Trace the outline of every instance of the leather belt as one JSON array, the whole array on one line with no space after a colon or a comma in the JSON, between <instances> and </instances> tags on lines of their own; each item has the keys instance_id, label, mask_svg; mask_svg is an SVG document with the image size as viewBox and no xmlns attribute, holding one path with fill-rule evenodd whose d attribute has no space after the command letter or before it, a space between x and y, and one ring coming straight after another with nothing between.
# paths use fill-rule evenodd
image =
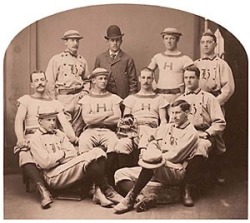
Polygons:
<instances>
[{"instance_id":1,"label":"leather belt","mask_svg":"<svg viewBox=\"0 0 250 223\"><path fill-rule=\"evenodd\" d=\"M83 89L83 87L79 88L75 88L71 89L73 88L69 89L58 89L58 94L63 95L75 94L80 93Z\"/></svg>"},{"instance_id":2,"label":"leather belt","mask_svg":"<svg viewBox=\"0 0 250 223\"><path fill-rule=\"evenodd\" d=\"M181 93L180 90L180 88L168 89L163 89L157 88L156 91L156 93L161 94L176 94Z\"/></svg>"},{"instance_id":3,"label":"leather belt","mask_svg":"<svg viewBox=\"0 0 250 223\"><path fill-rule=\"evenodd\" d=\"M140 125L146 125L152 128L157 128L158 126L159 125L155 122L151 122L151 123L143 121L138 121L137 124Z\"/></svg>"},{"instance_id":4,"label":"leather belt","mask_svg":"<svg viewBox=\"0 0 250 223\"><path fill-rule=\"evenodd\" d=\"M108 129L112 131L114 131L116 128L116 126L104 125L89 125L85 127L85 129L98 128L104 129Z\"/></svg>"}]
</instances>

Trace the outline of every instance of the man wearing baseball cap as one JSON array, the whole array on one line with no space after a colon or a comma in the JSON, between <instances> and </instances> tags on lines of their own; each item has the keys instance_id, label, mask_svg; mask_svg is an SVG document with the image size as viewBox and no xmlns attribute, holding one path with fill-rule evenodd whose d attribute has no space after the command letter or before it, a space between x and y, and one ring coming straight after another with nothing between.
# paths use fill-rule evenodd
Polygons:
<instances>
[{"instance_id":1,"label":"man wearing baseball cap","mask_svg":"<svg viewBox=\"0 0 250 223\"><path fill-rule=\"evenodd\" d=\"M112 25L108 27L106 36L104 37L107 41L109 48L107 51L98 56L97 56L94 67L97 68L99 67L104 68L110 72L107 88L108 91L117 95L124 99L128 95L136 93L138 89L138 81L134 61L131 57L121 50L121 45L123 41L123 37L124 35L121 31L119 26L115 25Z\"/></svg>"},{"instance_id":2,"label":"man wearing baseball cap","mask_svg":"<svg viewBox=\"0 0 250 223\"><path fill-rule=\"evenodd\" d=\"M67 30L61 38L67 48L63 52L52 57L49 62L46 71L46 75L48 82L48 89L50 94L52 98L56 98L63 103L65 110L69 116L71 121L72 126L77 136L79 136L83 128L83 122L81 118L81 112L80 108L77 104L80 98L85 95L88 88L85 81L89 76L89 72L87 62L84 57L78 54L78 50L80 41L83 37L75 30Z\"/></svg>"},{"instance_id":3,"label":"man wearing baseball cap","mask_svg":"<svg viewBox=\"0 0 250 223\"><path fill-rule=\"evenodd\" d=\"M40 126L38 130L33 135L30 141L30 149L38 168L42 170L44 179L49 187L55 189L59 189L66 188L84 178L86 181L86 175L90 176L95 185L100 188L96 194L95 192L95 201L105 207L109 207L112 205L120 202L122 198L108 183L104 174L106 153L100 148L96 147L89 151L79 155L73 145L69 141L66 135L58 129L55 129L56 119L58 112L53 109L53 107L40 107L38 113L38 119ZM80 182L84 183L84 180Z\"/></svg>"},{"instance_id":4,"label":"man wearing baseball cap","mask_svg":"<svg viewBox=\"0 0 250 223\"><path fill-rule=\"evenodd\" d=\"M192 64L194 62L190 58L178 50L178 43L182 34L178 29L174 28L168 28L170 27L164 29L161 33L162 38L166 49L164 52L156 54L152 59L148 67L153 70L159 69L159 78L157 84L156 93L163 94L170 103L174 101L177 96L184 92L183 72L184 68Z\"/></svg>"}]
</instances>

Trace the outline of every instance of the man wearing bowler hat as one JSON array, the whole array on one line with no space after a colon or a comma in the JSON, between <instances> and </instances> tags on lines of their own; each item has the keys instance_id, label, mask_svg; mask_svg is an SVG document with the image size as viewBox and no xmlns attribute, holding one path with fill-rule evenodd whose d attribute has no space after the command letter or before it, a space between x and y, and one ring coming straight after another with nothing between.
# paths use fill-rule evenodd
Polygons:
<instances>
[{"instance_id":1,"label":"man wearing bowler hat","mask_svg":"<svg viewBox=\"0 0 250 223\"><path fill-rule=\"evenodd\" d=\"M89 75L88 65L84 57L78 54L79 42L83 37L75 30L69 30L64 33L62 39L66 47L66 48L63 52L52 57L47 67L46 71L46 75L48 82L48 90L52 98L56 98L63 103L65 110L69 116L71 121L72 126L77 136L79 136L83 127L83 122L81 118L81 112L80 108L77 104L80 98L86 93L86 89L85 82Z\"/></svg>"},{"instance_id":2,"label":"man wearing bowler hat","mask_svg":"<svg viewBox=\"0 0 250 223\"><path fill-rule=\"evenodd\" d=\"M175 28L165 28L161 33L166 50L164 52L156 54L152 59L148 67L153 70L159 69L159 78L157 82L157 86L156 90L158 94L163 94L170 103L174 101L177 97L179 95L184 92L184 88L183 73L184 68L192 64L194 62L190 58L178 50L178 43L182 34L180 31Z\"/></svg>"},{"instance_id":3,"label":"man wearing bowler hat","mask_svg":"<svg viewBox=\"0 0 250 223\"><path fill-rule=\"evenodd\" d=\"M110 25L107 30L107 35L104 37L107 41L109 48L108 50L97 57L95 63L95 68L99 67L104 68L109 71L109 77L107 89L110 92L118 95L123 99L129 95L137 92L138 85L138 81L134 62L132 58L120 49L123 39L122 41L123 34L120 29L117 25Z\"/></svg>"}]
</instances>

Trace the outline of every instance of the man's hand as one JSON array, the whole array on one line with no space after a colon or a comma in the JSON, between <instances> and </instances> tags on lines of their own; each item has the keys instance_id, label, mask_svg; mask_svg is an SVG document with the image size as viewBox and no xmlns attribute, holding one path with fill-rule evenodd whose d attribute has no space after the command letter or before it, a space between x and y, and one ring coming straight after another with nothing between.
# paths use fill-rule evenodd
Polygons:
<instances>
[{"instance_id":1,"label":"man's hand","mask_svg":"<svg viewBox=\"0 0 250 223\"><path fill-rule=\"evenodd\" d=\"M29 145L29 141L24 138L22 139L17 141L17 145L16 143L17 147L21 148L30 146Z\"/></svg>"},{"instance_id":2,"label":"man's hand","mask_svg":"<svg viewBox=\"0 0 250 223\"><path fill-rule=\"evenodd\" d=\"M206 139L208 139L209 138L209 134L206 132L200 132L199 130L198 134L199 138Z\"/></svg>"},{"instance_id":3,"label":"man's hand","mask_svg":"<svg viewBox=\"0 0 250 223\"><path fill-rule=\"evenodd\" d=\"M90 93L86 90L82 90L79 94L79 99L83 98L84 96L89 94Z\"/></svg>"}]
</instances>

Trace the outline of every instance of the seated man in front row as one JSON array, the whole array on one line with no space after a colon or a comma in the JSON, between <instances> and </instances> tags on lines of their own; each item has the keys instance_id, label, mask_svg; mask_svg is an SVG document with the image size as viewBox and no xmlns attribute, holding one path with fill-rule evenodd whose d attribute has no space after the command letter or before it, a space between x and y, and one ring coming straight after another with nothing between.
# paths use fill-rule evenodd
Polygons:
<instances>
[{"instance_id":1,"label":"seated man in front row","mask_svg":"<svg viewBox=\"0 0 250 223\"><path fill-rule=\"evenodd\" d=\"M81 179L87 175L91 178L95 185L99 187L101 191L96 191L95 196L95 200L103 206L109 207L113 204L118 203L122 200L122 196L117 193L108 183L104 175L105 160L106 154L102 149L97 147L88 152L77 155L77 152L64 133L57 129L55 129L56 119L57 112L49 107L44 107L39 110L38 120L40 127L33 135L30 141L30 147L31 153L38 168L42 170L44 179L49 186L54 189L59 189L67 187Z\"/></svg>"},{"instance_id":2,"label":"seated man in front row","mask_svg":"<svg viewBox=\"0 0 250 223\"><path fill-rule=\"evenodd\" d=\"M154 71L146 67L142 69L140 73L139 80L141 87L139 92L124 99L123 104L125 105L124 116L118 124L118 130L117 134L121 136L118 144L116 148L120 151L118 158L119 168L133 166L132 159L131 154L136 145L139 149L146 139L147 141L153 130L159 126L159 121L161 125L167 122L166 117L166 108L170 103L161 95L156 94L153 89L152 84L154 80ZM135 128L137 135L132 133Z\"/></svg>"},{"instance_id":3,"label":"seated man in front row","mask_svg":"<svg viewBox=\"0 0 250 223\"><path fill-rule=\"evenodd\" d=\"M115 174L115 177L117 185L121 190L128 192L127 196L119 204L114 207L115 213L123 213L132 209L137 200L137 197L141 191L148 183L152 179L167 185L179 184L183 180L185 173L185 162L193 156L198 146L198 134L193 125L189 122L188 117L190 106L185 100L178 100L171 105L171 113L174 123L164 124L159 127L152 135L152 141L145 145L146 150L142 150L142 154L139 161L140 167L125 168L117 170ZM136 205L136 210L147 209L155 202L151 200L146 198L140 200ZM154 160L150 163L150 152L154 158L158 151L162 151L162 160Z\"/></svg>"},{"instance_id":4,"label":"seated man in front row","mask_svg":"<svg viewBox=\"0 0 250 223\"><path fill-rule=\"evenodd\" d=\"M114 160L116 152L115 149L118 139L115 133L116 126L121 116L120 105L122 99L118 96L107 91L106 88L108 83L108 79L109 73L106 69L102 68L96 68L90 76L91 80L91 89L89 95L85 95L79 102L82 107L82 115L83 119L86 124L86 128L80 136L79 139L79 153L87 152L91 150L97 146L102 147L107 154L106 171L108 175L109 183L113 184L114 166Z\"/></svg>"}]
</instances>

